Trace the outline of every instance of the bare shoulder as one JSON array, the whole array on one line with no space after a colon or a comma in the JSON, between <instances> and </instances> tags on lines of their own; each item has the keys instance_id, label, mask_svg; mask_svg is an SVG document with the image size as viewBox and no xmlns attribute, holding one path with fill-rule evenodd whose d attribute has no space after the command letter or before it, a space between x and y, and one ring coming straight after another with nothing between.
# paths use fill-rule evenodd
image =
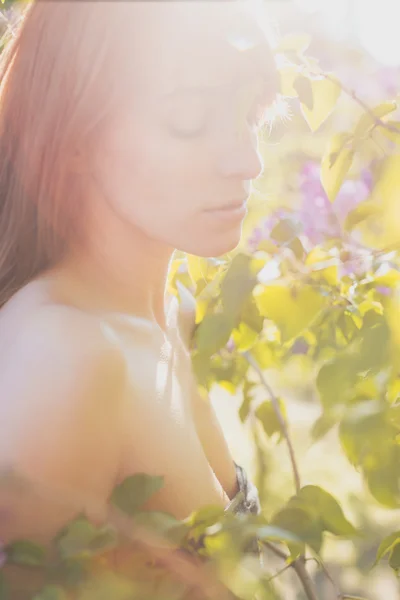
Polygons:
<instances>
[{"instance_id":1,"label":"bare shoulder","mask_svg":"<svg viewBox=\"0 0 400 600\"><path fill-rule=\"evenodd\" d=\"M7 307L5 312L0 311L0 376L4 376L4 372L12 363L21 361L26 369L34 363L41 371L46 370L47 375L51 377L51 366L62 365L75 375L80 373L90 377L94 370L100 375L108 376L112 371L124 373L124 358L106 323L99 318L69 306L50 302L38 303L26 301L18 306Z\"/></svg>"},{"instance_id":2,"label":"bare shoulder","mask_svg":"<svg viewBox=\"0 0 400 600\"><path fill-rule=\"evenodd\" d=\"M7 321L7 345L0 343L0 421L3 425L0 440L0 470L13 471L35 484L37 490L49 490L49 496L32 492L21 497L0 489L0 508L12 508L13 518L5 524L0 521L0 533L5 540L20 536L51 536L76 513L85 508L90 514L100 514L114 483L120 460L120 436L123 426L125 378L125 362L122 354L99 320L72 308L50 304L31 306L27 314L16 314Z\"/></svg>"}]
</instances>

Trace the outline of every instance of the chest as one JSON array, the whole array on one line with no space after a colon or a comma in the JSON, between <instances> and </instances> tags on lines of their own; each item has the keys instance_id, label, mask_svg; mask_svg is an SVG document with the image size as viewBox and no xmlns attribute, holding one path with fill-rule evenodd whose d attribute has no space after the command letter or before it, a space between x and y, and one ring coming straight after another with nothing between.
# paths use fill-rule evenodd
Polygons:
<instances>
[{"instance_id":1,"label":"chest","mask_svg":"<svg viewBox=\"0 0 400 600\"><path fill-rule=\"evenodd\" d=\"M119 342L125 357L127 368L127 379L124 424L123 454L121 469L121 479L136 473L164 476L164 487L145 508L156 510L165 510L180 517L188 515L193 507L216 503L226 504L227 498L224 490L233 488L235 484L235 471L223 435L216 422L209 415L207 411L199 410L198 404L203 403L203 399L197 395L190 357L178 339L166 339L161 335L149 336L139 332L134 336L122 336Z\"/></svg>"}]
</instances>

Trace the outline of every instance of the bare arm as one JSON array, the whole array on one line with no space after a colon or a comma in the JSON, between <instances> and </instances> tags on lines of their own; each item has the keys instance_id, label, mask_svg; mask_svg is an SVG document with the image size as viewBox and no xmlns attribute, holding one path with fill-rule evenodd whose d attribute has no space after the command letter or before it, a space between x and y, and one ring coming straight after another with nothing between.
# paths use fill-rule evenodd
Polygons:
<instances>
[{"instance_id":1,"label":"bare arm","mask_svg":"<svg viewBox=\"0 0 400 600\"><path fill-rule=\"evenodd\" d=\"M22 493L12 486L0 483L0 539L5 542L16 537L22 537L47 541L67 522L84 508L95 518L102 518L101 511L104 501L113 487L120 457L119 441L124 385L124 362L116 347L106 339L99 325L77 312L61 307L44 307L29 319L23 330L16 335L12 345L0 358L0 417L1 427L0 450L0 472L11 470L33 482Z\"/></svg>"},{"instance_id":2,"label":"bare arm","mask_svg":"<svg viewBox=\"0 0 400 600\"><path fill-rule=\"evenodd\" d=\"M197 432L207 458L215 474L230 499L238 492L238 487L234 462L220 423L209 397L202 397L198 390L194 375L193 380L191 399L193 413ZM180 335L190 362L190 353L191 339L194 334L195 328L196 302L194 298L187 289L182 287L180 291L179 326Z\"/></svg>"}]
</instances>

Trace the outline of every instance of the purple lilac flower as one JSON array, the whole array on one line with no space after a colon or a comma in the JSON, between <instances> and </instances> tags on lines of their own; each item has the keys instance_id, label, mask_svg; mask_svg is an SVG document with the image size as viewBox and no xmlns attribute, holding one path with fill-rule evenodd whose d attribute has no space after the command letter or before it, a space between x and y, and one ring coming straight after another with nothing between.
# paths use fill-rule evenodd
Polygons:
<instances>
[{"instance_id":1,"label":"purple lilac flower","mask_svg":"<svg viewBox=\"0 0 400 600\"><path fill-rule=\"evenodd\" d=\"M374 289L383 296L387 296L391 295L392 291L392 290L390 287L386 286L378 286Z\"/></svg>"},{"instance_id":2,"label":"purple lilac flower","mask_svg":"<svg viewBox=\"0 0 400 600\"><path fill-rule=\"evenodd\" d=\"M304 165L300 173L300 190L302 197L302 202L300 208L299 215L303 225L305 234L314 245L320 243L327 237L335 237L340 235L340 229L331 204L324 190L320 180L320 165L313 161L307 161Z\"/></svg>"},{"instance_id":3,"label":"purple lilac flower","mask_svg":"<svg viewBox=\"0 0 400 600\"><path fill-rule=\"evenodd\" d=\"M377 69L376 74L376 79L386 96L395 96L399 93L399 89L400 67L384 66Z\"/></svg>"},{"instance_id":4,"label":"purple lilac flower","mask_svg":"<svg viewBox=\"0 0 400 600\"><path fill-rule=\"evenodd\" d=\"M343 224L348 214L359 205L359 204L367 199L370 193L370 189L366 182L362 179L357 180L346 180L343 184L333 204L333 209L341 225Z\"/></svg>"},{"instance_id":5,"label":"purple lilac flower","mask_svg":"<svg viewBox=\"0 0 400 600\"><path fill-rule=\"evenodd\" d=\"M226 347L226 348L229 353L233 353L236 347L234 341L232 337L228 340Z\"/></svg>"},{"instance_id":6,"label":"purple lilac flower","mask_svg":"<svg viewBox=\"0 0 400 600\"><path fill-rule=\"evenodd\" d=\"M309 347L308 343L302 338L300 338L296 340L292 346L291 351L292 354L298 355L302 355L307 354Z\"/></svg>"},{"instance_id":7,"label":"purple lilac flower","mask_svg":"<svg viewBox=\"0 0 400 600\"><path fill-rule=\"evenodd\" d=\"M303 222L304 232L313 244L317 244L322 242L325 238L340 237L345 219L349 213L368 197L372 186L372 176L369 170L363 169L360 179L356 180L349 179L344 182L334 202L330 202L321 183L321 171L319 162L307 161L300 173L300 191L302 195L302 203L300 209L300 216Z\"/></svg>"},{"instance_id":8,"label":"purple lilac flower","mask_svg":"<svg viewBox=\"0 0 400 600\"><path fill-rule=\"evenodd\" d=\"M256 251L260 242L266 239L270 239L271 233L276 225L286 216L289 214L287 210L283 209L277 209L267 217L261 221L260 225L254 229L248 241L248 244L250 251Z\"/></svg>"}]
</instances>

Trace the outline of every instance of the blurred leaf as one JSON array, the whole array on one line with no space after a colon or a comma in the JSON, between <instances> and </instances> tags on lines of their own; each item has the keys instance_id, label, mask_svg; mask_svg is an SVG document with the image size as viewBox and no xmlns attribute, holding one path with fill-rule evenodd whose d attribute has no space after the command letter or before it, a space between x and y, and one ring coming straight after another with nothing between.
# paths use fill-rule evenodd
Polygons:
<instances>
[{"instance_id":1,"label":"blurred leaf","mask_svg":"<svg viewBox=\"0 0 400 600\"><path fill-rule=\"evenodd\" d=\"M189 274L192 281L195 285L199 280L203 280L207 281L210 276L210 273L214 271L211 261L206 258L201 257L189 254L187 254L186 258L188 269Z\"/></svg>"},{"instance_id":2,"label":"blurred leaf","mask_svg":"<svg viewBox=\"0 0 400 600\"><path fill-rule=\"evenodd\" d=\"M298 97L298 93L294 86L294 83L301 73L300 68L292 65L279 69L280 83L280 88L282 96L293 97L293 98Z\"/></svg>"},{"instance_id":3,"label":"blurred leaf","mask_svg":"<svg viewBox=\"0 0 400 600\"><path fill-rule=\"evenodd\" d=\"M271 524L277 526L293 533L301 540L312 548L315 552L319 553L322 545L322 530L321 525L318 520L314 519L309 512L294 506L293 508L285 508L279 511L272 519ZM303 548L298 544L289 542L288 546L291 552L293 559L297 555L303 552Z\"/></svg>"},{"instance_id":4,"label":"blurred leaf","mask_svg":"<svg viewBox=\"0 0 400 600\"><path fill-rule=\"evenodd\" d=\"M245 323L241 322L238 327L234 330L232 334L233 340L238 351L244 352L250 349L258 339L258 333L251 328L247 325Z\"/></svg>"},{"instance_id":5,"label":"blurred leaf","mask_svg":"<svg viewBox=\"0 0 400 600\"><path fill-rule=\"evenodd\" d=\"M54 585L48 585L37 594L34 595L32 600L68 600L69 596L61 587Z\"/></svg>"},{"instance_id":6,"label":"blurred leaf","mask_svg":"<svg viewBox=\"0 0 400 600\"><path fill-rule=\"evenodd\" d=\"M300 287L292 287L276 284L266 286L254 297L261 314L266 317L274 321L281 331L282 341L287 341L297 336L312 323L326 304L326 300L320 293L310 286L305 284Z\"/></svg>"},{"instance_id":7,"label":"blurred leaf","mask_svg":"<svg viewBox=\"0 0 400 600\"><path fill-rule=\"evenodd\" d=\"M131 516L135 514L148 500L152 496L162 488L164 484L164 478L161 476L152 476L142 473L138 473L127 478L115 488L110 499L111 503L121 510L125 513Z\"/></svg>"},{"instance_id":8,"label":"blurred leaf","mask_svg":"<svg viewBox=\"0 0 400 600\"><path fill-rule=\"evenodd\" d=\"M259 366L263 369L269 368L276 363L276 361L273 350L267 342L263 341L259 341L251 347L251 354L256 361Z\"/></svg>"},{"instance_id":9,"label":"blurred leaf","mask_svg":"<svg viewBox=\"0 0 400 600\"><path fill-rule=\"evenodd\" d=\"M4 574L5 573L0 570L0 600L12 600L10 593L9 587L6 579Z\"/></svg>"},{"instance_id":10,"label":"blurred leaf","mask_svg":"<svg viewBox=\"0 0 400 600\"><path fill-rule=\"evenodd\" d=\"M356 361L356 366L359 371L365 371L371 369L375 371L381 368L387 361L389 357L389 353L390 331L385 318L374 311L370 310L364 316L363 326L360 332L360 346L358 350Z\"/></svg>"},{"instance_id":11,"label":"blurred leaf","mask_svg":"<svg viewBox=\"0 0 400 600\"><path fill-rule=\"evenodd\" d=\"M312 485L302 487L298 496L313 507L318 513L323 523L324 529L338 536L351 536L355 534L357 530L344 516L342 509L336 499L325 490L320 487Z\"/></svg>"},{"instance_id":12,"label":"blurred leaf","mask_svg":"<svg viewBox=\"0 0 400 600\"><path fill-rule=\"evenodd\" d=\"M314 443L324 437L337 423L338 419L335 415L328 411L326 411L315 421L312 427L311 432L311 436Z\"/></svg>"},{"instance_id":13,"label":"blurred leaf","mask_svg":"<svg viewBox=\"0 0 400 600\"><path fill-rule=\"evenodd\" d=\"M105 572L91 578L83 587L77 597L77 600L111 600L131 600L135 596L136 588L135 584L124 577L110 572Z\"/></svg>"},{"instance_id":14,"label":"blurred leaf","mask_svg":"<svg viewBox=\"0 0 400 600\"><path fill-rule=\"evenodd\" d=\"M344 227L345 231L351 231L355 227L364 221L372 217L375 217L382 212L382 209L373 202L366 201L361 203L355 208L348 213L344 221Z\"/></svg>"},{"instance_id":15,"label":"blurred leaf","mask_svg":"<svg viewBox=\"0 0 400 600\"><path fill-rule=\"evenodd\" d=\"M295 79L293 86L297 93L300 101L309 111L312 111L314 107L314 101L313 90L312 85L310 79L302 75Z\"/></svg>"},{"instance_id":16,"label":"blurred leaf","mask_svg":"<svg viewBox=\"0 0 400 600\"><path fill-rule=\"evenodd\" d=\"M347 143L351 138L348 133L337 133L331 139L327 149L322 159L321 166L321 182L330 201L334 201L351 166L353 161L354 153L353 149L347 147Z\"/></svg>"},{"instance_id":17,"label":"blurred leaf","mask_svg":"<svg viewBox=\"0 0 400 600\"><path fill-rule=\"evenodd\" d=\"M250 409L252 398L251 392L256 385L252 382L251 382L246 378L244 382L243 389L243 400L239 410L239 416L242 422L242 423L247 419Z\"/></svg>"},{"instance_id":18,"label":"blurred leaf","mask_svg":"<svg viewBox=\"0 0 400 600\"><path fill-rule=\"evenodd\" d=\"M352 361L347 357L339 357L321 367L318 374L316 383L322 405L329 410L335 405L347 402L351 389L355 382L357 377L356 370Z\"/></svg>"},{"instance_id":19,"label":"blurred leaf","mask_svg":"<svg viewBox=\"0 0 400 600\"><path fill-rule=\"evenodd\" d=\"M316 131L329 116L334 108L341 94L341 88L339 84L324 77L322 79L310 79L312 91L313 102L310 109L304 102L301 102L301 109L306 120L312 131ZM307 102L310 106L310 93L306 94ZM302 82L301 88L304 95L305 86Z\"/></svg>"},{"instance_id":20,"label":"blurred leaf","mask_svg":"<svg viewBox=\"0 0 400 600\"><path fill-rule=\"evenodd\" d=\"M7 555L7 563L28 566L36 566L40 567L45 565L46 559L46 555L44 547L36 543L34 543L28 540L18 540L11 543L4 548Z\"/></svg>"},{"instance_id":21,"label":"blurred leaf","mask_svg":"<svg viewBox=\"0 0 400 600\"><path fill-rule=\"evenodd\" d=\"M257 417L261 422L264 430L266 434L270 437L275 433L280 433L280 440L284 439L281 429L280 423L273 406L272 400L267 400L257 407L255 413ZM284 403L282 399L278 399L280 411L284 419L286 419L286 408Z\"/></svg>"},{"instance_id":22,"label":"blurred leaf","mask_svg":"<svg viewBox=\"0 0 400 600\"><path fill-rule=\"evenodd\" d=\"M231 335L232 330L235 325L233 317L225 313L216 313L206 315L196 330L195 335L195 340L197 344L198 351L201 353L207 353L212 355L226 345Z\"/></svg>"},{"instance_id":23,"label":"blurred leaf","mask_svg":"<svg viewBox=\"0 0 400 600\"><path fill-rule=\"evenodd\" d=\"M237 319L242 309L243 305L257 282L257 278L251 271L251 257L244 254L237 254L233 259L221 284L221 297L224 309L233 319Z\"/></svg>"},{"instance_id":24,"label":"blurred leaf","mask_svg":"<svg viewBox=\"0 0 400 600\"><path fill-rule=\"evenodd\" d=\"M115 546L117 542L117 535L113 528L107 526L101 527L96 527L85 517L81 516L74 520L63 529L57 537L57 547L62 558L78 558L93 554Z\"/></svg>"},{"instance_id":25,"label":"blurred leaf","mask_svg":"<svg viewBox=\"0 0 400 600\"><path fill-rule=\"evenodd\" d=\"M371 129L375 125L375 121L374 117L381 118L392 112L396 110L397 106L396 102L383 102L370 111L372 113L365 112L360 118L355 128L354 132L354 136L357 138L364 137Z\"/></svg>"},{"instance_id":26,"label":"blurred leaf","mask_svg":"<svg viewBox=\"0 0 400 600\"><path fill-rule=\"evenodd\" d=\"M394 142L396 143L400 143L400 122L398 121L394 121L390 120L385 124L392 129L397 130L398 130L398 132L389 130L388 128L382 127L379 128L379 131L389 139Z\"/></svg>"},{"instance_id":27,"label":"blurred leaf","mask_svg":"<svg viewBox=\"0 0 400 600\"><path fill-rule=\"evenodd\" d=\"M400 567L400 545L398 544L396 545L395 545L390 556L389 560L389 564L393 570L394 569L397 573L399 571Z\"/></svg>"},{"instance_id":28,"label":"blurred leaf","mask_svg":"<svg viewBox=\"0 0 400 600\"><path fill-rule=\"evenodd\" d=\"M382 540L379 546L376 556L375 565L387 554L391 555L393 548L398 544L400 544L400 531L396 531L391 534Z\"/></svg>"},{"instance_id":29,"label":"blurred leaf","mask_svg":"<svg viewBox=\"0 0 400 600\"><path fill-rule=\"evenodd\" d=\"M187 531L187 527L178 520L172 515L168 513L159 511L144 511L135 513L134 518L134 524L155 532L160 536L171 542L178 544L181 542Z\"/></svg>"}]
</instances>

